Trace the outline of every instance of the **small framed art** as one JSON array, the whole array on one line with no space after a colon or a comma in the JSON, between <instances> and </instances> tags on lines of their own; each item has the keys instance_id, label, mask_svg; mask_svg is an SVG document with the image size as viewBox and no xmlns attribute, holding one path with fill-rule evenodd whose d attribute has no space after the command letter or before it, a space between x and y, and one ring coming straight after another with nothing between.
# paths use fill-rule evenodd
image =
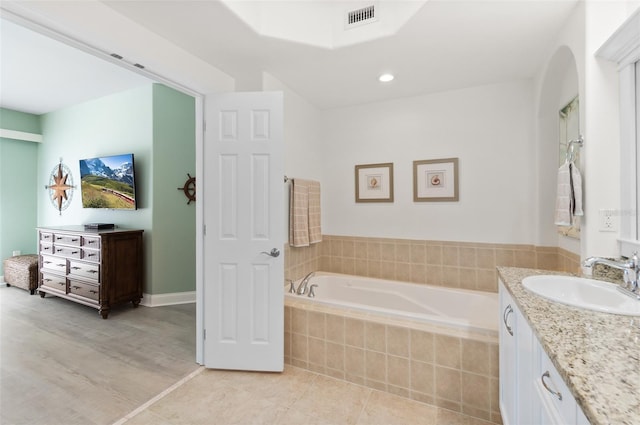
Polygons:
<instances>
[{"instance_id":1,"label":"small framed art","mask_svg":"<svg viewBox=\"0 0 640 425\"><path fill-rule=\"evenodd\" d=\"M443 159L413 161L413 179L414 201L415 202L459 201L458 184L458 158L447 158Z\"/></svg>"},{"instance_id":2,"label":"small framed art","mask_svg":"<svg viewBox=\"0 0 640 425\"><path fill-rule=\"evenodd\" d=\"M356 202L393 202L394 198L393 177L393 163L383 163L379 164L355 165L355 186Z\"/></svg>"}]
</instances>

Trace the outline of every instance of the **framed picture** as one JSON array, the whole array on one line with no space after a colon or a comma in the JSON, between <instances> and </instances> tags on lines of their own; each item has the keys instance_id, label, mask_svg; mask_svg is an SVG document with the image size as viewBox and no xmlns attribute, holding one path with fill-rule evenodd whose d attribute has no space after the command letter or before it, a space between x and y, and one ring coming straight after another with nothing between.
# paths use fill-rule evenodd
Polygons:
<instances>
[{"instance_id":1,"label":"framed picture","mask_svg":"<svg viewBox=\"0 0 640 425\"><path fill-rule=\"evenodd\" d=\"M393 163L376 164L355 165L355 174L356 202L393 202L394 198L393 177Z\"/></svg>"},{"instance_id":2,"label":"framed picture","mask_svg":"<svg viewBox=\"0 0 640 425\"><path fill-rule=\"evenodd\" d=\"M446 158L444 159L413 161L413 176L414 202L459 201L458 184L458 158Z\"/></svg>"}]
</instances>

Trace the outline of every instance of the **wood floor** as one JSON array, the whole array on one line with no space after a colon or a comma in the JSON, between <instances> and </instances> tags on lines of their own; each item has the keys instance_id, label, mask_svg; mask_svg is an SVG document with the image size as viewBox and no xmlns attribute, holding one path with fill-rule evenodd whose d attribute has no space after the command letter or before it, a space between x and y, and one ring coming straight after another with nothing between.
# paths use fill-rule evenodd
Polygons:
<instances>
[{"instance_id":1,"label":"wood floor","mask_svg":"<svg viewBox=\"0 0 640 425\"><path fill-rule=\"evenodd\" d=\"M198 368L195 362L195 304L149 308L141 306L134 310L130 304L112 310L107 320L103 320L95 309L50 296L43 299L18 288L0 286L0 424L5 425L15 424L44 425L105 425L114 423Z\"/></svg>"}]
</instances>

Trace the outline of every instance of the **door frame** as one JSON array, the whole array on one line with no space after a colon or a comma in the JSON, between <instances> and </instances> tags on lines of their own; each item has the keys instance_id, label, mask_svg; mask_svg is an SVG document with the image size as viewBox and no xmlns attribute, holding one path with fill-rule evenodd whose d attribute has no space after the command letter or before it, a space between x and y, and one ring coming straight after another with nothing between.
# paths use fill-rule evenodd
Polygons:
<instances>
[{"instance_id":1,"label":"door frame","mask_svg":"<svg viewBox=\"0 0 640 425\"><path fill-rule=\"evenodd\" d=\"M116 59L109 53L99 49L80 39L68 36L50 27L50 23L44 23L40 16L32 16L28 10L12 10L1 6L2 18L91 55L99 58L122 68L144 76L151 80L193 97L195 102L196 181L202 181L204 170L203 154L204 150L204 102L205 94L192 87L179 83L169 77L137 67L124 61ZM204 262L203 257L204 235L203 202L196 202L196 337L196 363L204 365Z\"/></svg>"}]
</instances>

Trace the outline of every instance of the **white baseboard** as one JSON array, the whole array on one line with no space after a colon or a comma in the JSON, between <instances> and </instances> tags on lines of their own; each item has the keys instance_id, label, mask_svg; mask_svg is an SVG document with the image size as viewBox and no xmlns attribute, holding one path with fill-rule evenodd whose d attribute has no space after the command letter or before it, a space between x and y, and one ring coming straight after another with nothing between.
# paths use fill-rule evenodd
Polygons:
<instances>
[{"instance_id":1,"label":"white baseboard","mask_svg":"<svg viewBox=\"0 0 640 425\"><path fill-rule=\"evenodd\" d=\"M196 303L196 291L191 291L187 292L183 292L160 294L148 294L144 293L140 305L148 307L153 307L183 304L192 303Z\"/></svg>"}]
</instances>

